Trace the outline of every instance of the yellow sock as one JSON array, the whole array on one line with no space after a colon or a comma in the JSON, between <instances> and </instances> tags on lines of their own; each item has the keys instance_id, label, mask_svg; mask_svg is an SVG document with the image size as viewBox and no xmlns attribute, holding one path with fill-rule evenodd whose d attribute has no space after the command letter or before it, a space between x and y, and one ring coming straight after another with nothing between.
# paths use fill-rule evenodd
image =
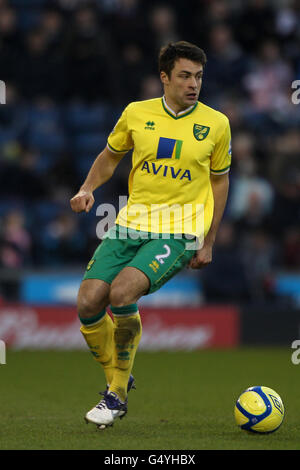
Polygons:
<instances>
[{"instance_id":1,"label":"yellow sock","mask_svg":"<svg viewBox=\"0 0 300 470\"><path fill-rule=\"evenodd\" d=\"M142 333L142 324L136 303L125 307L111 307L114 317L115 326L114 335L114 371L113 378L108 391L115 392L122 401L126 401L128 382L133 366L135 356Z\"/></svg>"},{"instance_id":2,"label":"yellow sock","mask_svg":"<svg viewBox=\"0 0 300 470\"><path fill-rule=\"evenodd\" d=\"M106 379L106 383L108 384L112 383L114 370L113 365L113 354L114 344L113 340L114 324L110 316L103 310L99 315L89 319L79 319L83 323L80 329L91 352L94 358L102 367L104 371Z\"/></svg>"}]
</instances>

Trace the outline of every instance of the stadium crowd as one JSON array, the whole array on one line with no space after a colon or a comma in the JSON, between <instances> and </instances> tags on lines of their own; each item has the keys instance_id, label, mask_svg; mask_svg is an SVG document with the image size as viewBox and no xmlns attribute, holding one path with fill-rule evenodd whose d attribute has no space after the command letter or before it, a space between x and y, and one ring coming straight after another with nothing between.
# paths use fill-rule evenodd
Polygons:
<instances>
[{"instance_id":1,"label":"stadium crowd","mask_svg":"<svg viewBox=\"0 0 300 470\"><path fill-rule=\"evenodd\" d=\"M0 107L0 268L8 270L19 270L23 268L66 268L85 264L99 242L96 236L96 207L87 215L74 215L69 208L69 200L77 191L93 160L106 143L106 138L125 105L131 101L161 96L162 90L157 71L157 53L163 44L182 39L194 42L205 50L208 59L200 99L205 103L225 113L231 122L233 157L229 201L216 244L213 263L199 274L207 299L238 300L273 296L272 276L275 271L295 271L300 269L300 105L295 102L296 91L291 84L300 77L300 1L232 0L147 1L143 0L0 0L0 79L6 83L6 104ZM103 202L117 202L118 194L126 195L130 156L121 162L112 181L96 192L96 206Z\"/></svg>"}]
</instances>

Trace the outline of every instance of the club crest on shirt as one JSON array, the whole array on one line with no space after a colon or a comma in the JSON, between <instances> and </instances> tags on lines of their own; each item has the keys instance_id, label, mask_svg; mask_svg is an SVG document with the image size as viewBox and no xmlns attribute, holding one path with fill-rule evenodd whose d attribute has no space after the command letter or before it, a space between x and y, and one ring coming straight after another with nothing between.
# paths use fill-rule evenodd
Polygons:
<instances>
[{"instance_id":1,"label":"club crest on shirt","mask_svg":"<svg viewBox=\"0 0 300 470\"><path fill-rule=\"evenodd\" d=\"M194 124L193 129L193 133L195 138L199 141L201 141L205 139L209 133L210 129L210 127L198 124Z\"/></svg>"}]
</instances>

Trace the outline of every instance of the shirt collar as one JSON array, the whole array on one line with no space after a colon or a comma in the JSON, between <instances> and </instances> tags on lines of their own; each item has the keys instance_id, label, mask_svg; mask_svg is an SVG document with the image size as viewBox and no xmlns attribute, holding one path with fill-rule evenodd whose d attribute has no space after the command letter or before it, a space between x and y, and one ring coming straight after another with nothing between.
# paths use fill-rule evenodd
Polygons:
<instances>
[{"instance_id":1,"label":"shirt collar","mask_svg":"<svg viewBox=\"0 0 300 470\"><path fill-rule=\"evenodd\" d=\"M184 110L177 113L174 112L171 107L167 105L166 100L164 95L162 98L163 107L168 113L169 114L176 119L184 116L188 114L197 106L198 102L197 102Z\"/></svg>"}]
</instances>

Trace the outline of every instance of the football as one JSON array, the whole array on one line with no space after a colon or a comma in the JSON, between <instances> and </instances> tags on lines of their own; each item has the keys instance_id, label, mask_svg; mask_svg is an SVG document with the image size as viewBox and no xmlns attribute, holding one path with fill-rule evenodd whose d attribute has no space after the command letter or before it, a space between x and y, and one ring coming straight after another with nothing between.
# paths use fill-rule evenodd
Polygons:
<instances>
[{"instance_id":1,"label":"football","mask_svg":"<svg viewBox=\"0 0 300 470\"><path fill-rule=\"evenodd\" d=\"M283 403L281 397L272 389L265 386L255 386L248 388L240 395L235 404L234 413L236 424L243 430L244 430L256 433L270 433L276 431L280 426L282 424L285 412Z\"/></svg>"}]
</instances>

